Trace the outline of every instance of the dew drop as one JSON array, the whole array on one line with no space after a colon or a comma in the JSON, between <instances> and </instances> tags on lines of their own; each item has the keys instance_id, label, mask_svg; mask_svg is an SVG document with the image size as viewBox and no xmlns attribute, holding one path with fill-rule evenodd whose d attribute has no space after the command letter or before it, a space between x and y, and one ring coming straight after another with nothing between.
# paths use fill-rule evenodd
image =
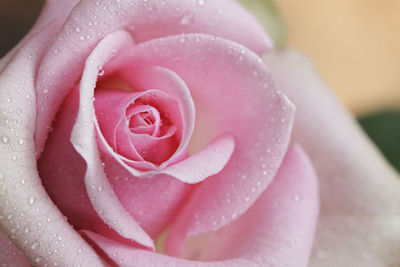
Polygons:
<instances>
[{"instance_id":1,"label":"dew drop","mask_svg":"<svg viewBox=\"0 0 400 267\"><path fill-rule=\"evenodd\" d=\"M17 156L15 155L13 155L12 158L13 161L16 161L17 160Z\"/></svg>"},{"instance_id":2,"label":"dew drop","mask_svg":"<svg viewBox=\"0 0 400 267\"><path fill-rule=\"evenodd\" d=\"M98 69L98 76L103 76L104 74L104 69L103 71L102 66L99 66Z\"/></svg>"},{"instance_id":3,"label":"dew drop","mask_svg":"<svg viewBox=\"0 0 400 267\"><path fill-rule=\"evenodd\" d=\"M266 164L262 164L261 168L262 167L264 169L268 166Z\"/></svg>"},{"instance_id":4,"label":"dew drop","mask_svg":"<svg viewBox=\"0 0 400 267\"><path fill-rule=\"evenodd\" d=\"M246 201L244 202L249 202L250 201L250 197L246 197L244 200Z\"/></svg>"},{"instance_id":5,"label":"dew drop","mask_svg":"<svg viewBox=\"0 0 400 267\"><path fill-rule=\"evenodd\" d=\"M189 13L184 14L180 21L180 24L183 25L188 25L193 19L193 13L191 12L187 12Z\"/></svg>"},{"instance_id":6,"label":"dew drop","mask_svg":"<svg viewBox=\"0 0 400 267\"><path fill-rule=\"evenodd\" d=\"M18 144L22 145L26 142L22 139L19 139L18 142Z\"/></svg>"},{"instance_id":7,"label":"dew drop","mask_svg":"<svg viewBox=\"0 0 400 267\"><path fill-rule=\"evenodd\" d=\"M298 202L300 202L301 198L300 195L297 194L293 196L293 201Z\"/></svg>"},{"instance_id":8,"label":"dew drop","mask_svg":"<svg viewBox=\"0 0 400 267\"><path fill-rule=\"evenodd\" d=\"M76 251L80 254L82 253L82 249L80 248Z\"/></svg>"},{"instance_id":9,"label":"dew drop","mask_svg":"<svg viewBox=\"0 0 400 267\"><path fill-rule=\"evenodd\" d=\"M28 199L28 203L31 205L33 205L35 201L35 196L31 195L33 196L29 196Z\"/></svg>"},{"instance_id":10,"label":"dew drop","mask_svg":"<svg viewBox=\"0 0 400 267\"><path fill-rule=\"evenodd\" d=\"M199 6L204 6L206 4L206 0L198 0L197 2Z\"/></svg>"},{"instance_id":11,"label":"dew drop","mask_svg":"<svg viewBox=\"0 0 400 267\"><path fill-rule=\"evenodd\" d=\"M103 191L103 187L101 186L99 186L98 189L99 192Z\"/></svg>"},{"instance_id":12,"label":"dew drop","mask_svg":"<svg viewBox=\"0 0 400 267\"><path fill-rule=\"evenodd\" d=\"M39 243L35 241L35 242L32 243L31 248L32 250L36 250L39 246L40 244Z\"/></svg>"},{"instance_id":13,"label":"dew drop","mask_svg":"<svg viewBox=\"0 0 400 267\"><path fill-rule=\"evenodd\" d=\"M24 233L28 234L30 231L29 227L25 227L24 232Z\"/></svg>"},{"instance_id":14,"label":"dew drop","mask_svg":"<svg viewBox=\"0 0 400 267\"><path fill-rule=\"evenodd\" d=\"M2 136L2 142L5 144L9 143L9 137L7 136Z\"/></svg>"},{"instance_id":15,"label":"dew drop","mask_svg":"<svg viewBox=\"0 0 400 267\"><path fill-rule=\"evenodd\" d=\"M232 214L232 218L235 219L236 218L238 214L236 212Z\"/></svg>"}]
</instances>

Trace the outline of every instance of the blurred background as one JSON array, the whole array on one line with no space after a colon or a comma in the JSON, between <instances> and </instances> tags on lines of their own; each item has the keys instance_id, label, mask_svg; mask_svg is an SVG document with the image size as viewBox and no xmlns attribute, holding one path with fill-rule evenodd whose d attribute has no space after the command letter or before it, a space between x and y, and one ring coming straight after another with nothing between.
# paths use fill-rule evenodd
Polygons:
<instances>
[{"instance_id":1,"label":"blurred background","mask_svg":"<svg viewBox=\"0 0 400 267\"><path fill-rule=\"evenodd\" d=\"M393 165L400 171L400 0L337 0L331 1L309 0L296 1L280 0L238 0L257 15L279 45L287 44L296 47L311 58L324 79L337 94L342 101L358 118L361 125L382 151ZM44 0L0 0L0 58L17 43L29 29L40 12Z\"/></svg>"}]
</instances>

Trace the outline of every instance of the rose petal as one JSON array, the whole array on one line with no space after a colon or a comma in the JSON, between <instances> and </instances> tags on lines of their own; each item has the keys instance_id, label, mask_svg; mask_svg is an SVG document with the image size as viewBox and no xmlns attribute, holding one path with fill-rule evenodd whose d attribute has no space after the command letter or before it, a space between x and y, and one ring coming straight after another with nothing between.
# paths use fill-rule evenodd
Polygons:
<instances>
[{"instance_id":1,"label":"rose petal","mask_svg":"<svg viewBox=\"0 0 400 267\"><path fill-rule=\"evenodd\" d=\"M181 78L171 71L164 68L156 67L146 67L142 66L139 68L125 66L118 70L118 76L132 88L140 91L139 93L131 93L132 97L128 98L128 93L124 92L103 91L98 93L98 97L95 102L98 110L99 123L108 126L103 128L104 138L99 138L102 142L101 146L104 152L111 155L134 176L139 177L150 177L160 174L167 174L187 183L197 183L221 171L226 164L233 153L234 145L234 139L226 134L218 137L208 146L201 151L175 165L170 165L175 161L183 156L187 149L188 144L194 128L195 115L194 104L188 88ZM141 91L150 88L159 88L175 98L179 103L182 119L183 117L182 125L178 125L179 130L182 134L181 142L175 153L166 161L158 167L151 165L139 161L129 160L116 153L109 145L110 140L115 140L115 129L120 120L120 115L129 103L137 96L144 94L147 91ZM120 149L126 148L131 151L123 151L123 155L131 153L132 158L138 157L135 149L127 142ZM151 169L148 171L140 171L143 167ZM123 143L125 138L119 138ZM106 70L109 67L103 66ZM104 139L109 140L107 143ZM172 109L168 112L172 113ZM115 108L110 109L111 106Z\"/></svg>"},{"instance_id":2,"label":"rose petal","mask_svg":"<svg viewBox=\"0 0 400 267\"><path fill-rule=\"evenodd\" d=\"M274 181L250 209L237 220L216 232L209 233L189 241L193 245L185 256L207 261L193 261L175 258L130 247L88 231L83 231L85 236L96 243L112 260L120 266L146 266L150 264L156 266L171 266L175 265L192 266L307 266L312 245L318 212L318 193L315 173L306 155L299 146L294 146L289 151Z\"/></svg>"},{"instance_id":3,"label":"rose petal","mask_svg":"<svg viewBox=\"0 0 400 267\"><path fill-rule=\"evenodd\" d=\"M234 1L228 0L208 1L203 5L199 5L197 0L174 0L161 3L155 0L143 1L107 1L83 0L74 8L63 28L58 34L43 60L39 70L35 88L36 88L38 107L38 116L35 134L36 151L41 152L47 136L48 129L68 91L81 75L84 66L85 60L92 50L102 38L109 33L122 28L129 30L137 42L140 42L159 37L188 32L201 32L227 38L238 42L261 54L271 48L272 44L262 27L251 14ZM43 16L48 15L47 11Z\"/></svg>"},{"instance_id":4,"label":"rose petal","mask_svg":"<svg viewBox=\"0 0 400 267\"><path fill-rule=\"evenodd\" d=\"M167 168L161 172L176 178L185 183L198 183L211 176L220 172L228 162L234 150L235 145L234 136L227 134L222 136L218 137L203 149L197 153Z\"/></svg>"},{"instance_id":5,"label":"rose petal","mask_svg":"<svg viewBox=\"0 0 400 267\"><path fill-rule=\"evenodd\" d=\"M181 152L182 148L177 151L178 146L181 140L179 140L182 135L182 125L181 114L177 102L167 94L160 90L150 89L151 90L136 92L127 92L112 90L101 90L95 94L96 98L95 103L96 113L100 130L97 134L102 135L107 142L102 144L108 148L103 151L106 153L111 153L129 162L132 166L137 168L146 163L150 169L157 169L157 163L161 164L158 159L169 158L177 152ZM165 120L163 125L165 132L160 136L152 136L145 134L141 134L133 133L129 125L130 112L143 110L151 108L157 112L158 120L160 116L158 112L164 113L168 112L171 126ZM150 99L154 102L150 105L156 105L159 110L149 105L138 106L134 104L142 99ZM193 125L188 137L184 137L189 139L194 128ZM191 114L182 114L183 117L187 117ZM190 120L194 123L194 114ZM158 100L153 100L154 96ZM146 150L146 154L142 153Z\"/></svg>"},{"instance_id":6,"label":"rose petal","mask_svg":"<svg viewBox=\"0 0 400 267\"><path fill-rule=\"evenodd\" d=\"M320 225L317 231L311 266L399 266L400 262L400 184L399 177L377 151L377 150L365 136L350 114L343 107L330 90L320 79L309 61L299 53L291 49L287 49L265 57L266 62L284 90L295 103L298 111L294 131L294 138L302 144L309 153L320 179L321 195L321 208Z\"/></svg>"},{"instance_id":7,"label":"rose petal","mask_svg":"<svg viewBox=\"0 0 400 267\"><path fill-rule=\"evenodd\" d=\"M147 234L124 208L119 201L108 180L101 164L101 160L97 146L95 124L96 119L93 105L94 87L95 89L98 73L98 66L104 65L117 51L134 45L130 35L124 31L118 31L105 37L93 51L87 60L80 84L79 109L77 119L71 134L71 142L78 153L85 159L87 167L85 175L85 183L88 195L94 208L103 221L123 237L137 242L148 247L153 248L153 243L151 239Z\"/></svg>"},{"instance_id":8,"label":"rose petal","mask_svg":"<svg viewBox=\"0 0 400 267\"><path fill-rule=\"evenodd\" d=\"M199 34L189 34L189 35L169 37L140 44L120 54L105 67L105 71L111 73L125 66L160 66L175 72L189 87L196 106L196 127L195 131L204 147L212 140L222 134L232 134L235 138L235 150L228 163L220 173L202 183L177 219L177 225L184 226L189 236L220 228L247 210L271 181L275 174L287 149L293 120L294 108L288 99L274 88L274 84L265 66L257 55L244 47L230 41ZM226 220L215 220L222 215L226 215ZM251 188L256 188L254 193Z\"/></svg>"},{"instance_id":9,"label":"rose petal","mask_svg":"<svg viewBox=\"0 0 400 267\"><path fill-rule=\"evenodd\" d=\"M152 88L161 90L178 101L180 111L180 115L182 118L182 125L178 125L178 131L182 132L181 140L177 150L169 160L162 164L162 167L166 167L172 163L186 151L194 129L195 119L195 105L191 96L190 90L182 79L173 72L167 69L158 67L147 67L141 66L137 68L126 66L126 68L122 68L118 70L121 79L128 84L128 85L136 90L147 90Z\"/></svg>"},{"instance_id":10,"label":"rose petal","mask_svg":"<svg viewBox=\"0 0 400 267\"><path fill-rule=\"evenodd\" d=\"M28 267L32 266L31 265L30 262L6 236L0 230L0 265L3 266Z\"/></svg>"},{"instance_id":11,"label":"rose petal","mask_svg":"<svg viewBox=\"0 0 400 267\"><path fill-rule=\"evenodd\" d=\"M1 139L0 152L1 156L0 167L0 215L4 217L0 221L0 225L3 232L9 234L11 239L16 245L31 261L49 264L74 265L80 264L85 265L102 265L94 252L65 220L63 216L52 202L41 185L37 172L33 137L36 108L35 103L35 90L34 83L37 68L58 24L52 24L37 34L32 36L17 52L10 63L0 72L0 96L1 122L0 133ZM60 251L75 252L79 248L83 253L73 258L69 255ZM56 238L60 242L53 242ZM51 247L52 251L47 250Z\"/></svg>"}]
</instances>

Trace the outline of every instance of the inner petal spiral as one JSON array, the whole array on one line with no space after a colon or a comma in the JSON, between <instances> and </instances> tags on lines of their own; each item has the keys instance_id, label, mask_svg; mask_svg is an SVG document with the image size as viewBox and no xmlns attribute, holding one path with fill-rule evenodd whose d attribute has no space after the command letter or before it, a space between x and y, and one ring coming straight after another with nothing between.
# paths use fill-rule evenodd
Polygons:
<instances>
[{"instance_id":1,"label":"inner petal spiral","mask_svg":"<svg viewBox=\"0 0 400 267\"><path fill-rule=\"evenodd\" d=\"M137 161L146 161L154 164L159 165L169 159L177 149L182 135L182 119L177 101L160 90L151 89L146 91L130 92L111 90L99 90L96 94L95 107L100 127L107 141L113 148L118 153L129 159Z\"/></svg>"}]
</instances>

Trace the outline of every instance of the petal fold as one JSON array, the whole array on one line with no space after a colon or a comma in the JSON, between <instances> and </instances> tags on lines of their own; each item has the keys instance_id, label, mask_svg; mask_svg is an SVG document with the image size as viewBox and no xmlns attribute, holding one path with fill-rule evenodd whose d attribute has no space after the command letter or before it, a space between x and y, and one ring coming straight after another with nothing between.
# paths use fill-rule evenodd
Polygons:
<instances>
[{"instance_id":1,"label":"petal fold","mask_svg":"<svg viewBox=\"0 0 400 267\"><path fill-rule=\"evenodd\" d=\"M125 209L120 202L109 182L103 168L97 145L96 132L95 124L97 124L93 103L94 91L96 85L98 74L98 67L103 65L119 51L134 44L132 38L127 32L121 31L117 31L105 37L93 51L87 60L80 84L79 99L79 109L75 124L71 134L71 142L78 153L85 159L87 167L85 175L85 184L88 195L94 208L103 221L123 237L132 240L150 248L154 248L152 240Z\"/></svg>"}]
</instances>

